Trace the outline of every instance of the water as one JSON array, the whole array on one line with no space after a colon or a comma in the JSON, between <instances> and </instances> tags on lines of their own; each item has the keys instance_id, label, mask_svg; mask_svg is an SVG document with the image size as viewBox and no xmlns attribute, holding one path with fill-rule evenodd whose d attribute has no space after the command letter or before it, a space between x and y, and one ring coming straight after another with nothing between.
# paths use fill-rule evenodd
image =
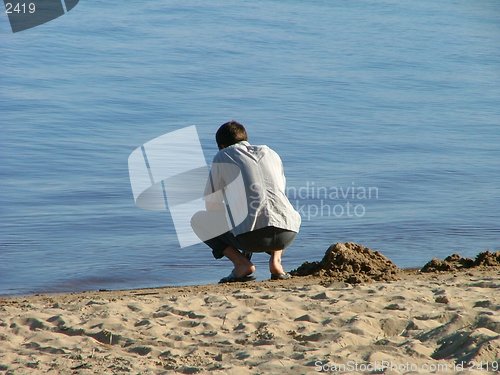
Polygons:
<instances>
[{"instance_id":1,"label":"water","mask_svg":"<svg viewBox=\"0 0 500 375\"><path fill-rule=\"evenodd\" d=\"M221 123L233 117L247 125L252 143L268 144L281 154L286 170L291 201L302 211L303 225L299 237L285 255L284 264L288 270L307 260L319 260L330 243L353 240L381 251L402 267L421 266L425 261L457 251L466 256L499 247L500 199L500 4L496 1L424 1L280 2L276 1L232 2L109 2L84 0L68 14L36 28L12 35L6 17L0 17L0 93L1 155L0 294L130 288L215 282L230 270L228 261L216 261L202 244L180 250L169 213L143 211L134 207L126 162L131 150L164 133L196 124L208 162L216 151L212 136ZM357 191L373 187L371 198L330 196L339 188ZM260 279L268 277L265 254L256 256ZM348 202L358 215L346 214Z\"/></svg>"}]
</instances>

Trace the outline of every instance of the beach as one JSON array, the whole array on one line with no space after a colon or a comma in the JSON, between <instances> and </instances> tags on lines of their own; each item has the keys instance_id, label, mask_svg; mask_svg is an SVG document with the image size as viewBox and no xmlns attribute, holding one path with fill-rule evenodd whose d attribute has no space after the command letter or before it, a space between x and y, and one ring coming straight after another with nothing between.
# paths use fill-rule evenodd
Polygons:
<instances>
[{"instance_id":1,"label":"beach","mask_svg":"<svg viewBox=\"0 0 500 375\"><path fill-rule=\"evenodd\" d=\"M455 271L424 273L418 270L403 270L391 281L348 283L319 276L294 277L289 280L116 291L98 291L64 294L45 294L0 298L0 372L8 374L46 373L53 374L194 374L276 374L286 372L290 374L336 373L361 374L485 374L497 372L500 353L500 293L500 269L496 267L481 267Z\"/></svg>"},{"instance_id":2,"label":"beach","mask_svg":"<svg viewBox=\"0 0 500 375\"><path fill-rule=\"evenodd\" d=\"M237 2L163 1L48 1L15 2L13 12L0 17L0 114L0 375L51 374L488 374L498 373L500 354L500 193L500 126L500 1L343 1L241 1ZM220 148L215 135L220 125L233 119L244 123L251 145L266 145L280 155L286 178L285 195L301 217L300 233L283 258L283 267L294 274L290 280L270 281L267 253L254 256L256 282L218 285L217 281L231 272L230 260L216 261L203 241L183 241L194 213L204 207L202 189L194 195L191 177L209 169ZM148 198L161 198L161 211L144 210L136 205L128 160L137 149L138 191L154 186ZM22 32L12 27L22 18L54 15L47 3L58 7L61 16ZM164 146L159 141L190 128L190 135ZM497 251L474 260L456 255L438 261L454 251L468 258L486 249ZM337 245L321 260L326 247L335 241ZM347 241L366 244L381 253ZM178 225L179 216L190 219Z\"/></svg>"}]
</instances>

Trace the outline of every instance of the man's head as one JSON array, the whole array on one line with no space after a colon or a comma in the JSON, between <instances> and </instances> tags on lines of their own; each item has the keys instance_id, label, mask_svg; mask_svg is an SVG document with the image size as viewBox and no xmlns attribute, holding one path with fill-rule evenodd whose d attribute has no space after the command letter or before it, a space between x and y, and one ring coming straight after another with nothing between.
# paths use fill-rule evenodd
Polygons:
<instances>
[{"instance_id":1,"label":"man's head","mask_svg":"<svg viewBox=\"0 0 500 375\"><path fill-rule=\"evenodd\" d=\"M244 126L236 121L230 121L225 123L217 130L216 135L216 142L220 150L221 149L230 146L237 143L241 141L247 141L248 137Z\"/></svg>"}]
</instances>

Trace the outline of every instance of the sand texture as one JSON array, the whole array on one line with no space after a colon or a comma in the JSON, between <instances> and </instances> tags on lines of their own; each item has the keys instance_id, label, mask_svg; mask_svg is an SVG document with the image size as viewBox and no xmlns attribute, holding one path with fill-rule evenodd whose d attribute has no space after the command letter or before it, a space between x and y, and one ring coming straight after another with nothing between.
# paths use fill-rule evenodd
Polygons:
<instances>
[{"instance_id":1,"label":"sand texture","mask_svg":"<svg viewBox=\"0 0 500 375\"><path fill-rule=\"evenodd\" d=\"M0 373L13 374L269 374L314 374L323 369L324 373L373 374L494 374L500 357L500 268L491 266L444 273L423 273L419 271L397 271L398 280L354 283L333 280L331 275L298 277L288 280L156 289L0 298Z\"/></svg>"}]
</instances>

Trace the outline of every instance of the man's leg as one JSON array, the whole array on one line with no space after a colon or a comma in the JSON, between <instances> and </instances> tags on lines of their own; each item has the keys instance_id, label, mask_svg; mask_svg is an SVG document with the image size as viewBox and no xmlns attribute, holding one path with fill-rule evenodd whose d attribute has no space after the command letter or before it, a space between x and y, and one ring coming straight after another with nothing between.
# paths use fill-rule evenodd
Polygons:
<instances>
[{"instance_id":1,"label":"man's leg","mask_svg":"<svg viewBox=\"0 0 500 375\"><path fill-rule=\"evenodd\" d=\"M276 251L269 252L271 256L269 262L269 269L272 275L273 274L283 274L285 273L282 266L281 261L282 254L283 250L276 250Z\"/></svg>"},{"instance_id":2,"label":"man's leg","mask_svg":"<svg viewBox=\"0 0 500 375\"><path fill-rule=\"evenodd\" d=\"M249 259L242 254L242 253L232 246L227 246L223 252L224 256L225 256L231 260L234 266L234 273L236 277L243 277L252 274L256 269Z\"/></svg>"},{"instance_id":3,"label":"man's leg","mask_svg":"<svg viewBox=\"0 0 500 375\"><path fill-rule=\"evenodd\" d=\"M271 280L286 280L291 278L292 277L289 273L285 272L281 264L281 258L283 251L284 250L278 250L270 253L271 257L269 261L269 267L271 274Z\"/></svg>"}]
</instances>

